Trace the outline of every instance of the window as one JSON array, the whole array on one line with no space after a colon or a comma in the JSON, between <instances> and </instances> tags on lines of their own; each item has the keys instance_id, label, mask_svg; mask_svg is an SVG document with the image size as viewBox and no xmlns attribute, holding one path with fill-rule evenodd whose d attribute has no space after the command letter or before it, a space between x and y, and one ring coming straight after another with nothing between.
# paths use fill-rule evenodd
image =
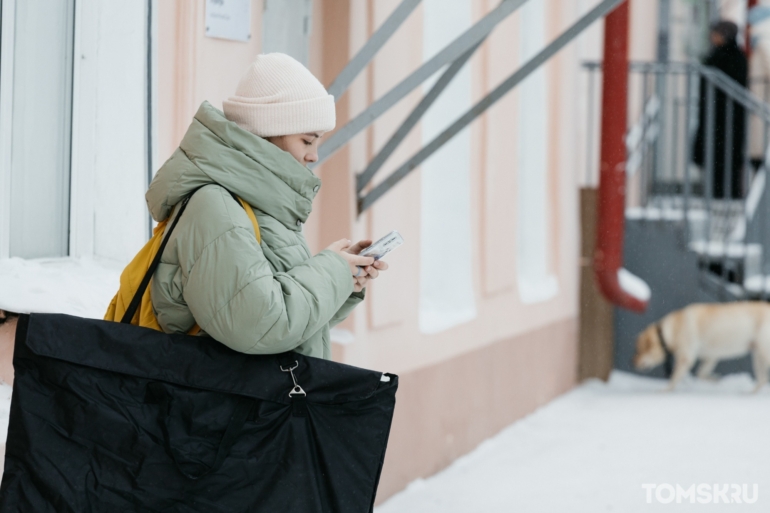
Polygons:
<instances>
[{"instance_id":1,"label":"window","mask_svg":"<svg viewBox=\"0 0 770 513\"><path fill-rule=\"evenodd\" d=\"M12 66L2 66L3 116L9 115L10 134L5 134L2 141L4 157L4 183L11 191L5 195L9 201L2 229L8 233L7 248L8 256L31 258L64 256L68 254L70 158L72 115L74 0L49 1L45 0L26 0L22 2L6 0L3 4L2 30L4 44L2 59L12 59Z\"/></svg>"},{"instance_id":2,"label":"window","mask_svg":"<svg viewBox=\"0 0 770 513\"><path fill-rule=\"evenodd\" d=\"M549 114L548 97L548 85L545 68L541 67L520 84L519 95L519 135L517 185L517 279L520 299L525 303L536 303L550 299L558 293L558 283L555 276L549 272L549 240L550 234L548 214L549 201L547 180L549 169L548 155L550 151L548 125ZM545 46L546 6L544 0L532 0L520 8L520 61L523 65Z\"/></svg>"},{"instance_id":3,"label":"window","mask_svg":"<svg viewBox=\"0 0 770 513\"><path fill-rule=\"evenodd\" d=\"M420 307L419 324L423 333L435 333L469 321L477 317L472 280L472 242L470 208L470 180L471 150L470 129L466 128L421 165L421 260ZM449 9L446 0L424 0L423 61L431 58L471 25L471 0L453 0ZM423 117L421 124L424 144L436 137L471 106L471 79L469 62L454 78ZM430 90L433 80L425 84L425 91Z\"/></svg>"},{"instance_id":4,"label":"window","mask_svg":"<svg viewBox=\"0 0 770 513\"><path fill-rule=\"evenodd\" d=\"M311 18L311 0L264 0L264 10L262 27L263 38L262 53L281 52L290 55L306 66L308 65L310 24Z\"/></svg>"}]
</instances>

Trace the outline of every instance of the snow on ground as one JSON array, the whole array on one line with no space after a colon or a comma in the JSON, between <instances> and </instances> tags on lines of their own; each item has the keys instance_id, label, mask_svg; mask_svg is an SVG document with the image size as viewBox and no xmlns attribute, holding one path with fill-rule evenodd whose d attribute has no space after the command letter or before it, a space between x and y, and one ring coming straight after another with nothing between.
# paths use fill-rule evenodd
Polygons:
<instances>
[{"instance_id":1,"label":"snow on ground","mask_svg":"<svg viewBox=\"0 0 770 513\"><path fill-rule=\"evenodd\" d=\"M418 480L377 508L374 513L473 513L478 512L569 513L683 511L770 511L770 386L756 394L749 394L754 384L749 375L730 375L715 383L690 379L672 393L661 392L666 382L614 371L609 383L590 381L512 425L440 473L425 480ZM658 502L656 493L668 501L670 488L651 489L651 504L641 484L681 486L682 490L701 483L724 491L724 484L748 484L748 497L752 499L754 483L759 484L756 503L726 504L698 495L705 503L691 503L688 498L670 503Z\"/></svg>"},{"instance_id":2,"label":"snow on ground","mask_svg":"<svg viewBox=\"0 0 770 513\"><path fill-rule=\"evenodd\" d=\"M119 279L123 265L107 260L66 258L29 260L17 258L0 259L0 309L18 313L40 312L45 313L62 313L91 318L103 318L109 304L119 287Z\"/></svg>"}]
</instances>

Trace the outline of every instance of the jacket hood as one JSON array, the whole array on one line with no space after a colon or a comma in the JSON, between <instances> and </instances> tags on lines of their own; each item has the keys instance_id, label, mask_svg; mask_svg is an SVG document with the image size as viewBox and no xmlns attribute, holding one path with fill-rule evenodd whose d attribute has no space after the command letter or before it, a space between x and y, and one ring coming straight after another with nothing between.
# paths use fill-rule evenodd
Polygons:
<instances>
[{"instance_id":1,"label":"jacket hood","mask_svg":"<svg viewBox=\"0 0 770 513\"><path fill-rule=\"evenodd\" d=\"M320 179L286 152L269 142L245 130L225 118L224 114L209 103L204 101L195 115L193 121L178 148L172 156L157 172L146 194L147 205L154 219L160 221L166 219L175 205L199 187L210 184L217 184L238 195L254 207L273 217L290 229L297 231L310 214L313 200L321 184Z\"/></svg>"}]
</instances>

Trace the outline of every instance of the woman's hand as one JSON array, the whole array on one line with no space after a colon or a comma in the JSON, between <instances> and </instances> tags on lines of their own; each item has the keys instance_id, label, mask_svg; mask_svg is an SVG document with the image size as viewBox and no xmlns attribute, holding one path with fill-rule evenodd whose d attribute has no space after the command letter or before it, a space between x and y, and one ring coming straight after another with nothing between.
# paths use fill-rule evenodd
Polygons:
<instances>
[{"instance_id":1,"label":"woman's hand","mask_svg":"<svg viewBox=\"0 0 770 513\"><path fill-rule=\"evenodd\" d=\"M359 278L366 275L365 269L373 265L375 261L373 257L366 257L358 255L361 249L359 247L357 252L351 252L351 241L345 239L341 239L329 245L326 249L336 253L346 260L350 268L351 276L358 274Z\"/></svg>"},{"instance_id":2,"label":"woman's hand","mask_svg":"<svg viewBox=\"0 0 770 513\"><path fill-rule=\"evenodd\" d=\"M369 281L377 278L380 271L384 271L388 269L388 265L385 261L379 260L373 263L372 265L365 268L360 276L354 278L355 282L354 287L354 292L360 292L367 286Z\"/></svg>"},{"instance_id":3,"label":"woman's hand","mask_svg":"<svg viewBox=\"0 0 770 513\"><path fill-rule=\"evenodd\" d=\"M354 276L354 292L361 292L367 285L369 281L378 277L380 271L384 271L388 269L388 264L382 260L373 261L373 264L362 268L360 276ZM344 250L357 256L363 249L364 249L372 244L372 240L362 240Z\"/></svg>"}]
</instances>

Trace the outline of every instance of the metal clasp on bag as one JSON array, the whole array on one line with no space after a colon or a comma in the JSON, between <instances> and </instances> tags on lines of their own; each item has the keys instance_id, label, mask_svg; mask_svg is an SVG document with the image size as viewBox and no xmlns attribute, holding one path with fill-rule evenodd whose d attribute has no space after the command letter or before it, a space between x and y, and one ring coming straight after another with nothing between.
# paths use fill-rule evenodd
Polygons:
<instances>
[{"instance_id":1,"label":"metal clasp on bag","mask_svg":"<svg viewBox=\"0 0 770 513\"><path fill-rule=\"evenodd\" d=\"M280 366L281 371L290 373L294 386L288 395L292 397L296 395L306 396L307 394L297 382L295 376L293 372L298 366L298 362L296 359L294 363L291 367L287 368Z\"/></svg>"}]
</instances>

